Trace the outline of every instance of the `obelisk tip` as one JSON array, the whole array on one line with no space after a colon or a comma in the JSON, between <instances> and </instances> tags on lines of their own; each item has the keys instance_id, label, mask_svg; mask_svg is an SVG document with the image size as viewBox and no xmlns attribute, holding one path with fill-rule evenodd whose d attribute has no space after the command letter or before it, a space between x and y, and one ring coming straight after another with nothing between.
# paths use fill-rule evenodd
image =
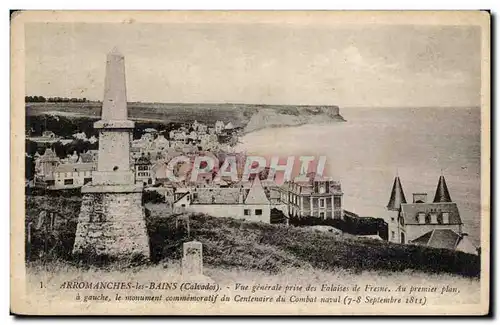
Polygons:
<instances>
[{"instance_id":1,"label":"obelisk tip","mask_svg":"<svg viewBox=\"0 0 500 325\"><path fill-rule=\"evenodd\" d=\"M109 55L118 56L123 56L123 55L118 48L119 47L114 46L116 47L113 47L111 51L110 50Z\"/></svg>"}]
</instances>

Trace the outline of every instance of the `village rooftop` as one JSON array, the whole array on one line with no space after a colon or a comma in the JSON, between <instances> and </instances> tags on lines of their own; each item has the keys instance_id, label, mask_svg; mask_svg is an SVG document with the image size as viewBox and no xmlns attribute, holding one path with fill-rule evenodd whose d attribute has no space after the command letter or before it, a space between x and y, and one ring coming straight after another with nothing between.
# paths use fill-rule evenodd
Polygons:
<instances>
[{"instance_id":1,"label":"village rooftop","mask_svg":"<svg viewBox=\"0 0 500 325\"><path fill-rule=\"evenodd\" d=\"M311 172L315 175L315 179L322 179L326 163L326 156L315 157L313 156L289 156L285 157L275 156L270 157L258 156L247 156L242 158L236 155L228 155L221 161L212 154L204 154L189 157L182 155L173 158L167 163L166 176L171 182L182 182L186 180L193 182L201 182L206 183L207 178L202 176L209 176L209 181L219 182L223 178L230 178L232 182L247 182L251 180L251 175L255 175L268 170L267 181L273 181L278 185L291 181L298 182L309 182L309 175Z\"/></svg>"}]
</instances>

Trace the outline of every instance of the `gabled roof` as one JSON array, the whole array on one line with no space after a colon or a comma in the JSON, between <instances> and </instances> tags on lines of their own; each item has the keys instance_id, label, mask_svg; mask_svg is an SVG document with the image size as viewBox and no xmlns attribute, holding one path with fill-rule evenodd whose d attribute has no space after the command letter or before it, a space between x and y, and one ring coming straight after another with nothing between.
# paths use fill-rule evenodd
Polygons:
<instances>
[{"instance_id":1,"label":"gabled roof","mask_svg":"<svg viewBox=\"0 0 500 325\"><path fill-rule=\"evenodd\" d=\"M404 193L399 176L395 177L393 185L389 202L387 206L387 209L393 211L397 211L401 208L401 204L407 203L405 198Z\"/></svg>"},{"instance_id":2,"label":"gabled roof","mask_svg":"<svg viewBox=\"0 0 500 325\"><path fill-rule=\"evenodd\" d=\"M441 248L446 249L455 250L461 238L461 236L454 231L450 229L435 229L423 235L412 241L412 243L437 248Z\"/></svg>"},{"instance_id":3,"label":"gabled roof","mask_svg":"<svg viewBox=\"0 0 500 325\"><path fill-rule=\"evenodd\" d=\"M182 200L188 196L190 194L188 193L184 193L183 195L178 198L178 199L173 202L176 203Z\"/></svg>"},{"instance_id":4,"label":"gabled roof","mask_svg":"<svg viewBox=\"0 0 500 325\"><path fill-rule=\"evenodd\" d=\"M435 195L433 203L442 202L452 202L446 183L444 176L440 176Z\"/></svg>"},{"instance_id":5,"label":"gabled roof","mask_svg":"<svg viewBox=\"0 0 500 325\"><path fill-rule=\"evenodd\" d=\"M433 233L433 231L429 231L423 235L411 241L411 243L422 245L427 245Z\"/></svg>"},{"instance_id":6,"label":"gabled roof","mask_svg":"<svg viewBox=\"0 0 500 325\"><path fill-rule=\"evenodd\" d=\"M266 204L270 203L269 200L266 195L263 187L259 178L260 177L255 177L255 178L245 199L245 204Z\"/></svg>"},{"instance_id":7,"label":"gabled roof","mask_svg":"<svg viewBox=\"0 0 500 325\"><path fill-rule=\"evenodd\" d=\"M59 159L56 154L51 148L47 148L44 153L40 158L40 161L44 162L45 161L55 161L59 160Z\"/></svg>"},{"instance_id":8,"label":"gabled roof","mask_svg":"<svg viewBox=\"0 0 500 325\"><path fill-rule=\"evenodd\" d=\"M88 171L92 171L96 170L96 164L94 163L68 163L66 164L61 164L57 166L54 172L56 173L73 172Z\"/></svg>"},{"instance_id":9,"label":"gabled roof","mask_svg":"<svg viewBox=\"0 0 500 325\"><path fill-rule=\"evenodd\" d=\"M423 213L427 216L433 213L437 213L438 219L441 218L443 213L447 212L449 216L449 224L462 224L460 214L456 203L451 203L421 203L401 204L401 210L404 220L405 224L410 225L414 225L419 224L418 219L418 214Z\"/></svg>"}]
</instances>

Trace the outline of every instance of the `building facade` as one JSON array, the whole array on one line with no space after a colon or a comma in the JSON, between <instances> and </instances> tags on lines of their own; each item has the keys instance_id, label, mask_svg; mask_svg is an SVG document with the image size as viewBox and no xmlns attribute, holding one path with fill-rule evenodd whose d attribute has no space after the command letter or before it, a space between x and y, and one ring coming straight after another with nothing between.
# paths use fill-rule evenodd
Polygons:
<instances>
[{"instance_id":1,"label":"building facade","mask_svg":"<svg viewBox=\"0 0 500 325\"><path fill-rule=\"evenodd\" d=\"M152 164L150 158L142 153L141 157L137 158L135 161L135 165L136 181L140 181L144 183L145 185L148 184L152 184L152 180L151 173Z\"/></svg>"},{"instance_id":2,"label":"building facade","mask_svg":"<svg viewBox=\"0 0 500 325\"><path fill-rule=\"evenodd\" d=\"M97 164L93 162L89 163L73 163L61 164L57 166L54 172L54 183L48 183L50 189L64 189L77 188L87 184L91 183L92 179L92 173L97 169Z\"/></svg>"},{"instance_id":3,"label":"building facade","mask_svg":"<svg viewBox=\"0 0 500 325\"><path fill-rule=\"evenodd\" d=\"M280 196L280 200L287 206L288 214L294 217L316 217L324 219L332 218L335 219L343 219L342 198L343 195L340 182L334 181L330 179L323 179L317 180L312 178L307 182L288 182L279 188Z\"/></svg>"}]
</instances>

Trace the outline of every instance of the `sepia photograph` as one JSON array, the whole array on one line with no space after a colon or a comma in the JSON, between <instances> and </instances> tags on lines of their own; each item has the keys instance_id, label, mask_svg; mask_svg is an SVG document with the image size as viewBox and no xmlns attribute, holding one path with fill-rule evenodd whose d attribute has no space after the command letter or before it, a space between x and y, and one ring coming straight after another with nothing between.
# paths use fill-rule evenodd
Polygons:
<instances>
[{"instance_id":1,"label":"sepia photograph","mask_svg":"<svg viewBox=\"0 0 500 325\"><path fill-rule=\"evenodd\" d=\"M480 11L28 11L11 12L11 312L20 315L484 315L490 312L490 13Z\"/></svg>"}]
</instances>

